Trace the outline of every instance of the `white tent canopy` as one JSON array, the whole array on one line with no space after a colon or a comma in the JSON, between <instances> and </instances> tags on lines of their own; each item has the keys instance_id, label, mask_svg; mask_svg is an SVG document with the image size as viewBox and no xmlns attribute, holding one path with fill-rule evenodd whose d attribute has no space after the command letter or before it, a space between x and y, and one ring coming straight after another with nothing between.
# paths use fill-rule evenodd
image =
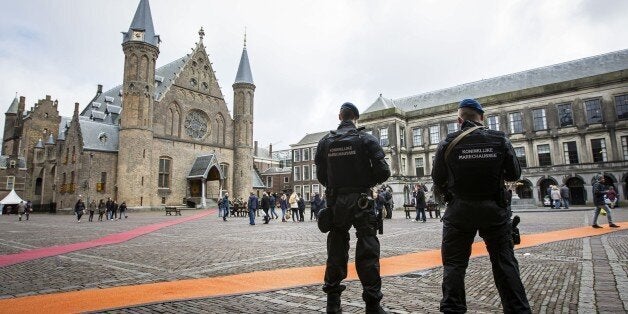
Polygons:
<instances>
[{"instance_id":1,"label":"white tent canopy","mask_svg":"<svg viewBox=\"0 0 628 314\"><path fill-rule=\"evenodd\" d=\"M23 201L18 195L13 188L11 191L0 203L2 205L18 204Z\"/></svg>"}]
</instances>

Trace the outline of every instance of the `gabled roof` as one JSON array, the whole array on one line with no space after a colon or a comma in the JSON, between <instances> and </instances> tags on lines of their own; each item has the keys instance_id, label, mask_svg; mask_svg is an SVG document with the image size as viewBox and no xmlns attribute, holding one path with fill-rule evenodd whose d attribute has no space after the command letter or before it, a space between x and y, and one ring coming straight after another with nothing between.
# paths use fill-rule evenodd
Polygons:
<instances>
[{"instance_id":1,"label":"gabled roof","mask_svg":"<svg viewBox=\"0 0 628 314\"><path fill-rule=\"evenodd\" d=\"M10 105L6 113L12 113L17 114L19 101L17 97L16 96Z\"/></svg>"},{"instance_id":2,"label":"gabled roof","mask_svg":"<svg viewBox=\"0 0 628 314\"><path fill-rule=\"evenodd\" d=\"M224 179L225 177L215 155L210 153L209 155L197 156L193 165L187 177L188 178L207 178L209 172L212 167L216 167L218 169L221 179Z\"/></svg>"},{"instance_id":3,"label":"gabled roof","mask_svg":"<svg viewBox=\"0 0 628 314\"><path fill-rule=\"evenodd\" d=\"M142 41L151 45L155 46L159 46L160 40L160 36L155 34L150 7L148 0L140 0L133 19L130 26L128 31L123 34L123 43L133 40L133 31L144 31L144 37Z\"/></svg>"},{"instance_id":4,"label":"gabled roof","mask_svg":"<svg viewBox=\"0 0 628 314\"><path fill-rule=\"evenodd\" d=\"M381 93L376 101L368 108L364 111L366 112L370 112L375 111L392 108L396 107L393 100L392 99L384 98Z\"/></svg>"},{"instance_id":5,"label":"gabled roof","mask_svg":"<svg viewBox=\"0 0 628 314\"><path fill-rule=\"evenodd\" d=\"M263 181L255 169L251 170L252 186L253 188L257 188L261 189L263 188L267 188L267 187L263 182Z\"/></svg>"},{"instance_id":6,"label":"gabled roof","mask_svg":"<svg viewBox=\"0 0 628 314\"><path fill-rule=\"evenodd\" d=\"M310 144L317 143L326 135L330 132L329 131L325 131L323 132L314 133L310 134L306 134L298 143L290 145L291 146L297 146Z\"/></svg>"},{"instance_id":7,"label":"gabled roof","mask_svg":"<svg viewBox=\"0 0 628 314\"><path fill-rule=\"evenodd\" d=\"M90 118L95 117L104 123L117 124L120 114L123 109L122 104L122 85L118 85L111 89L96 96L81 112L81 116ZM156 100L160 100L164 93L174 82L177 76L182 70L189 56L185 56L156 69L155 73L156 81L156 86L154 95Z\"/></svg>"},{"instance_id":8,"label":"gabled roof","mask_svg":"<svg viewBox=\"0 0 628 314\"><path fill-rule=\"evenodd\" d=\"M243 49L239 66L236 77L234 83L245 83L254 84L249 62L246 46L246 43Z\"/></svg>"},{"instance_id":9,"label":"gabled roof","mask_svg":"<svg viewBox=\"0 0 628 314\"><path fill-rule=\"evenodd\" d=\"M557 83L628 69L628 49L622 50L561 63L478 81L407 97L391 100L394 105L404 111L409 111L446 104L456 103L465 98L478 98ZM383 108L377 104L380 98L364 112L378 111Z\"/></svg>"}]
</instances>

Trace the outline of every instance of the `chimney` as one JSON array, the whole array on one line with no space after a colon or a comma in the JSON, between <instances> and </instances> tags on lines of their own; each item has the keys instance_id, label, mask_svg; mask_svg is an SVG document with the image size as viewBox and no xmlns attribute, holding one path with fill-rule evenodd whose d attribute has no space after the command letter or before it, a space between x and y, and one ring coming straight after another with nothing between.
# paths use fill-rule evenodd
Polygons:
<instances>
[{"instance_id":1,"label":"chimney","mask_svg":"<svg viewBox=\"0 0 628 314\"><path fill-rule=\"evenodd\" d=\"M20 111L23 115L23 113L25 109L25 98L24 96L20 96L20 99L18 105L18 114Z\"/></svg>"},{"instance_id":2,"label":"chimney","mask_svg":"<svg viewBox=\"0 0 628 314\"><path fill-rule=\"evenodd\" d=\"M97 93L99 96L102 92L102 87L104 87L100 84L98 84L97 87Z\"/></svg>"},{"instance_id":3,"label":"chimney","mask_svg":"<svg viewBox=\"0 0 628 314\"><path fill-rule=\"evenodd\" d=\"M273 143L269 144L269 157L272 158L273 149L272 148L272 144Z\"/></svg>"},{"instance_id":4,"label":"chimney","mask_svg":"<svg viewBox=\"0 0 628 314\"><path fill-rule=\"evenodd\" d=\"M77 102L76 101L74 109L74 113L73 117L76 117L78 120L79 110L79 103Z\"/></svg>"},{"instance_id":5,"label":"chimney","mask_svg":"<svg viewBox=\"0 0 628 314\"><path fill-rule=\"evenodd\" d=\"M254 154L252 155L257 156L258 156L258 141L254 141Z\"/></svg>"}]
</instances>

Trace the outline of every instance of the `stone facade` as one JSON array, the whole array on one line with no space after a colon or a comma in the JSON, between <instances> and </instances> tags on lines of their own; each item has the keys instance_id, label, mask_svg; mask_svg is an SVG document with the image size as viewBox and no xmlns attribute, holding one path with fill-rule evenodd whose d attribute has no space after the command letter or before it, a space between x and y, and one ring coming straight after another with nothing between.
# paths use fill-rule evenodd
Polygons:
<instances>
[{"instance_id":1,"label":"stone facade","mask_svg":"<svg viewBox=\"0 0 628 314\"><path fill-rule=\"evenodd\" d=\"M628 69L607 73L558 82L499 94L487 94L476 98L484 107L485 124L492 129L503 131L510 139L524 168L522 179L513 186L519 197L542 205L549 184L560 185L565 184L571 189L572 204L592 204L593 198L591 189L594 175L605 174L608 183L614 185L622 201L627 199L628 165ZM392 175L388 182L393 187L396 205L409 202L411 182L423 182L431 186L431 168L437 145L448 133L457 130L457 102L449 102L407 111L395 105L396 100L386 99L381 96L373 106L376 110L367 109L360 117L360 124L379 139L390 162ZM626 65L625 53L618 52L623 58Z\"/></svg>"},{"instance_id":2,"label":"stone facade","mask_svg":"<svg viewBox=\"0 0 628 314\"><path fill-rule=\"evenodd\" d=\"M253 106L255 86L252 81L245 45L234 89L234 118L232 119L203 43L204 30L199 31L200 39L190 54L156 69L160 39L154 32L148 0L141 0L128 32L124 33L122 49L125 57L122 84L104 92L100 84L94 97L81 112L77 103L72 119L60 117L57 110L57 103L48 96L24 115L24 127L17 140L7 136L17 120L14 110L7 111L3 153L16 142L21 148L19 152L28 162L24 197L33 199L33 203L68 209L72 207L78 198L99 200L110 197L135 208L154 208L166 205L179 205L190 200L197 205L208 206L227 191L232 195L252 191ZM202 165L201 176L192 175L192 166L199 157L212 155L211 164ZM33 195L36 184L43 185L40 195Z\"/></svg>"}]
</instances>

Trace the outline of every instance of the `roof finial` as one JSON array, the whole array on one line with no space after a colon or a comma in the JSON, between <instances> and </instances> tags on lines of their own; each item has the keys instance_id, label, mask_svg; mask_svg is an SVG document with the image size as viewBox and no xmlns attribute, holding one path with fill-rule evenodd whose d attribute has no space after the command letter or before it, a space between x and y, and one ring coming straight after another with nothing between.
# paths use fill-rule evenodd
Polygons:
<instances>
[{"instance_id":1,"label":"roof finial","mask_svg":"<svg viewBox=\"0 0 628 314\"><path fill-rule=\"evenodd\" d=\"M200 38L201 43L205 35L205 33L203 29L203 27L201 27L198 33Z\"/></svg>"},{"instance_id":2,"label":"roof finial","mask_svg":"<svg viewBox=\"0 0 628 314\"><path fill-rule=\"evenodd\" d=\"M246 40L247 42L246 37L246 27L245 25L244 40L244 49L246 49Z\"/></svg>"}]
</instances>

